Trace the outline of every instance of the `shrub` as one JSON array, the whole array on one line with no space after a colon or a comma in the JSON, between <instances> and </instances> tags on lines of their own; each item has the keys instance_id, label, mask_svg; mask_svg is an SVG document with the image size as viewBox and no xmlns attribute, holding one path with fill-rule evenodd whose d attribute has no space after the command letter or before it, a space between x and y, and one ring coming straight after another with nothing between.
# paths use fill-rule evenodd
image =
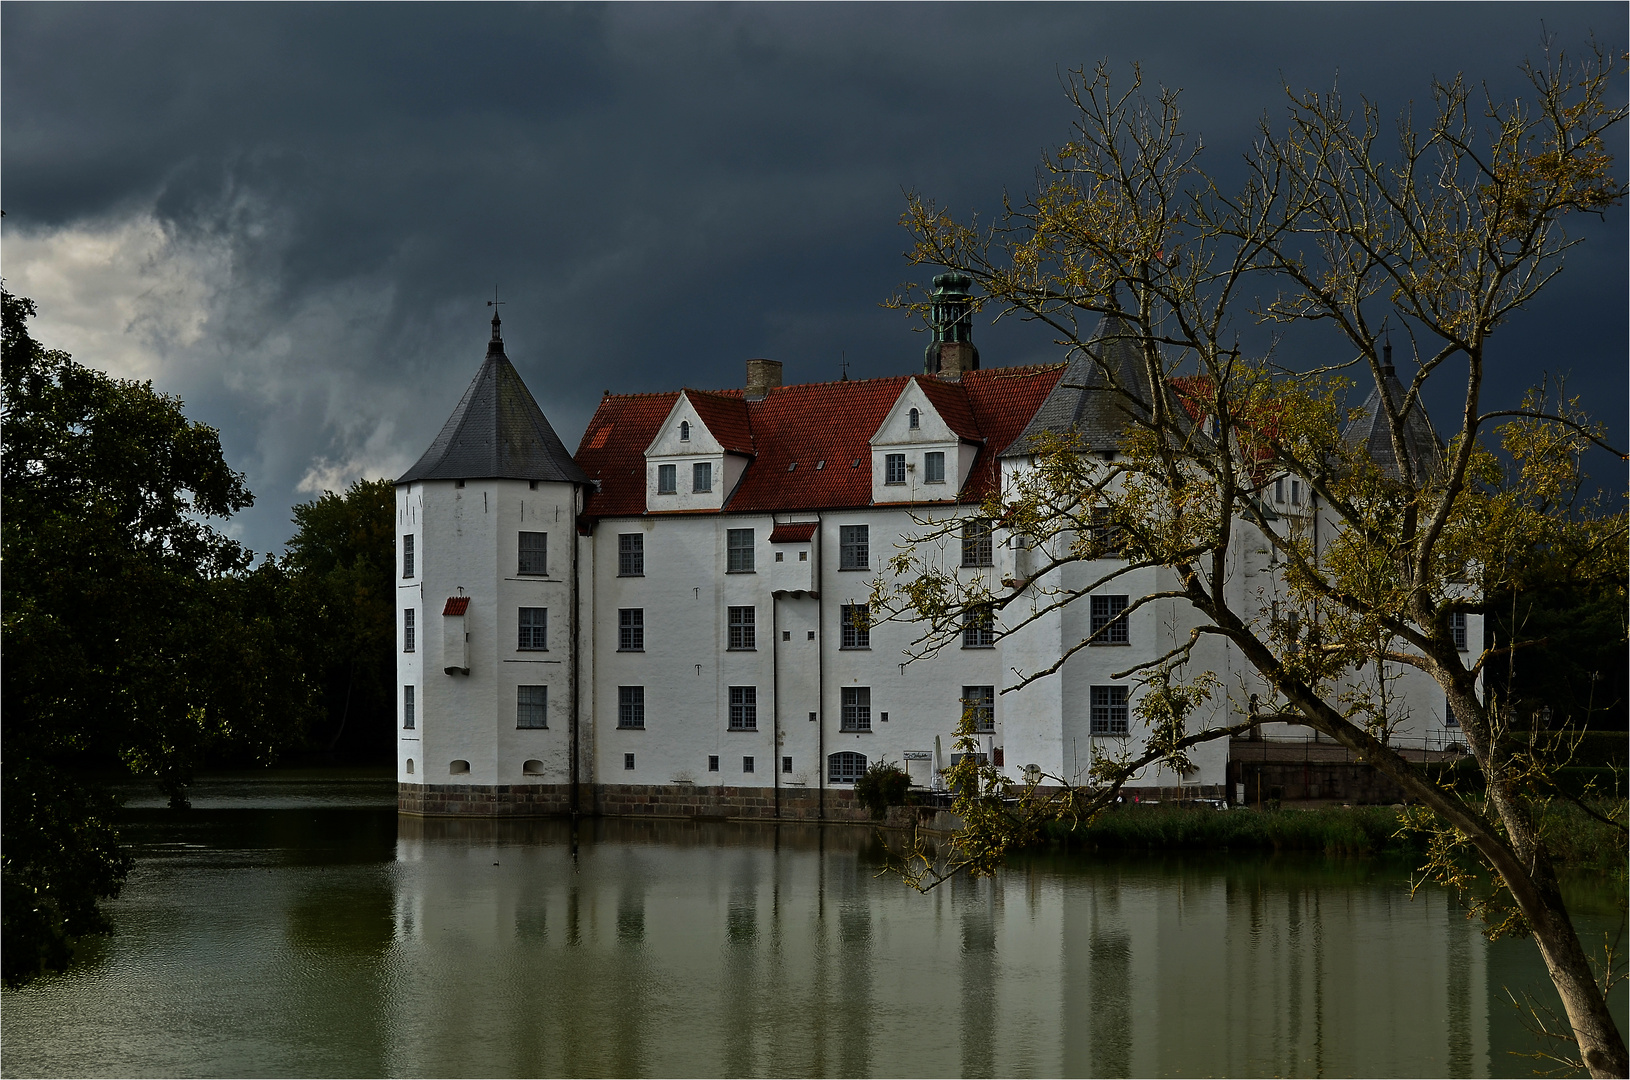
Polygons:
<instances>
[{"instance_id":1,"label":"shrub","mask_svg":"<svg viewBox=\"0 0 1630 1080\"><path fill-rule=\"evenodd\" d=\"M910 782L908 774L894 763L879 761L870 766L855 782L854 789L857 799L870 810L872 820L883 820L889 806L905 804Z\"/></svg>"}]
</instances>

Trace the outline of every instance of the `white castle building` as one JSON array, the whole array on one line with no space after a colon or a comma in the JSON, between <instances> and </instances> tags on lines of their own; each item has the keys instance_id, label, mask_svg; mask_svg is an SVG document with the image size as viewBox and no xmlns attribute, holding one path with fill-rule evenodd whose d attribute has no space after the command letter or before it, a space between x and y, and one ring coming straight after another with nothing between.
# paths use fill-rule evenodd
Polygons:
<instances>
[{"instance_id":1,"label":"white castle building","mask_svg":"<svg viewBox=\"0 0 1630 1080\"><path fill-rule=\"evenodd\" d=\"M975 705L980 754L1014 780L1031 768L1083 782L1095 748L1142 750L1135 682L1114 675L1185 640L1193 616L1174 600L1135 609L1098 645L1076 651L1056 674L1005 694L1014 672L1044 669L1138 597L1165 588L1166 569L1142 570L1008 634L970 625L958 646L908 664L911 626L862 619L872 582L923 517L956 516L973 523L942 554L958 573L1029 589L1094 581L1104 567L1076 563L1026 586L1034 554L979 521L981 500L1034 464L1032 439L1043 431L1076 436L1087 453L1113 453L1125 424L1098 363L982 369L968 333L965 278L945 274L935 280L944 317L919 375L783 386L778 361L748 360L745 389L606 395L571 456L505 354L496 314L486 360L424 456L397 483L399 682L398 777L402 811L429 814L645 814L810 819L854 816L853 781L871 762L897 762L920 788L941 787L966 702ZM1444 742L1454 729L1440 690L1423 675L1403 670L1388 685L1401 732ZM1233 796L1227 740L1197 747L1194 772L1181 777L1153 767L1131 785L1149 795ZM1211 637L1193 661L1221 677L1215 722L1233 722L1271 694L1231 647ZM1236 596L1270 604L1280 588L1267 541L1246 525L1238 529ZM1146 384L1136 357L1108 319L1096 337L1099 359L1124 387ZM1286 529L1318 513L1295 479L1271 485L1271 506ZM1373 409L1349 435L1391 459ZM1412 436L1426 460L1441 447L1425 416L1413 412ZM1480 641L1478 616L1456 630Z\"/></svg>"}]
</instances>

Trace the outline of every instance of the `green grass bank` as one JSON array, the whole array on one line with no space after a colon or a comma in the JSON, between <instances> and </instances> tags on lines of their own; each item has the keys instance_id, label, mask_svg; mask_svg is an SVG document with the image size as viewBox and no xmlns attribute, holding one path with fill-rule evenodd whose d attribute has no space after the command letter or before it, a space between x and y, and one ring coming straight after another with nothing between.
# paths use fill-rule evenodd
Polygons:
<instances>
[{"instance_id":1,"label":"green grass bank","mask_svg":"<svg viewBox=\"0 0 1630 1080\"><path fill-rule=\"evenodd\" d=\"M1090 851L1206 850L1211 851L1292 851L1341 855L1419 854L1425 851L1425 835L1402 831L1399 811L1391 807L1368 806L1257 810L1249 808L1219 809L1160 806L1123 806L1104 813L1090 823L1053 822L1044 833L1044 843L1064 849ZM1573 804L1555 801L1540 808L1541 827L1559 864L1567 870L1626 875L1627 856L1624 832L1596 820ZM1616 807L1594 806L1600 814L1624 822L1623 803Z\"/></svg>"}]
</instances>

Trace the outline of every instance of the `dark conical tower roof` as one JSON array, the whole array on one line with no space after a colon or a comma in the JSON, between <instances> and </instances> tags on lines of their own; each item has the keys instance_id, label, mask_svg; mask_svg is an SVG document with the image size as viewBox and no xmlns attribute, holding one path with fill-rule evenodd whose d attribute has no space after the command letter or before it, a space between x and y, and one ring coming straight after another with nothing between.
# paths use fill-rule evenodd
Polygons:
<instances>
[{"instance_id":1,"label":"dark conical tower roof","mask_svg":"<svg viewBox=\"0 0 1630 1080\"><path fill-rule=\"evenodd\" d=\"M479 371L430 447L396 483L448 479L519 479L588 484L588 478L576 464L504 352L499 319L495 313L491 341Z\"/></svg>"},{"instance_id":2,"label":"dark conical tower roof","mask_svg":"<svg viewBox=\"0 0 1630 1080\"><path fill-rule=\"evenodd\" d=\"M1380 395L1384 388L1395 409L1404 399L1407 392L1396 375L1391 356L1391 345L1384 346L1384 358L1379 386L1368 396L1362 407L1363 415L1348 425L1343 437L1349 445L1363 448L1384 474L1400 480L1403 474L1396 457ZM1413 479L1419 484L1442 462L1443 446L1418 397L1403 417L1405 450L1411 462Z\"/></svg>"},{"instance_id":3,"label":"dark conical tower roof","mask_svg":"<svg viewBox=\"0 0 1630 1080\"><path fill-rule=\"evenodd\" d=\"M1074 434L1082 451L1107 452L1118 450L1134 417L1143 418L1150 416L1153 393L1136 331L1118 312L1104 313L1092 337L1072 359L1056 385L1023 432L1004 453L1004 457L1034 453L1034 440L1045 432L1061 436ZM1169 409L1175 422L1184 423L1188 417L1166 389Z\"/></svg>"}]
</instances>

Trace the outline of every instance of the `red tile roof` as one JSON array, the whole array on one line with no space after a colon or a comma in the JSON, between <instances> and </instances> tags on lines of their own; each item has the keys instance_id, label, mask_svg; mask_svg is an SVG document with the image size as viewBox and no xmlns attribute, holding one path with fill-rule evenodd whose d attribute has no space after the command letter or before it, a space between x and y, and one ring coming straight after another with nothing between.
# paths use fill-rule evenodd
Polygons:
<instances>
[{"instance_id":1,"label":"red tile roof","mask_svg":"<svg viewBox=\"0 0 1630 1080\"><path fill-rule=\"evenodd\" d=\"M705 421L722 443L741 445L744 435L756 456L724 508L726 512L769 512L871 506L870 440L911 376L887 378L793 385L771 389L761 401L743 401L740 390L689 394ZM1061 376L1062 364L1036 367L995 368L965 373L958 384L919 378L935 406L957 432L983 441L960 501L977 501L993 490L998 478L997 454L1018 436ZM601 487L586 500L585 518L643 515L646 511L644 452L678 397L678 392L605 396L587 427L574 460ZM745 421L737 421L734 402L741 402ZM725 430L714 429L714 416Z\"/></svg>"},{"instance_id":2,"label":"red tile roof","mask_svg":"<svg viewBox=\"0 0 1630 1080\"><path fill-rule=\"evenodd\" d=\"M771 543L785 543L806 542L813 536L819 523L814 521L807 522L783 523L774 526L769 537Z\"/></svg>"},{"instance_id":3,"label":"red tile roof","mask_svg":"<svg viewBox=\"0 0 1630 1080\"><path fill-rule=\"evenodd\" d=\"M470 597L449 597L446 602L443 613L446 616L462 616L466 614L470 601Z\"/></svg>"},{"instance_id":4,"label":"red tile roof","mask_svg":"<svg viewBox=\"0 0 1630 1080\"><path fill-rule=\"evenodd\" d=\"M747 405L737 390L732 397L725 393L713 393L686 388L684 392L698 416L727 452L751 456L755 453L753 436Z\"/></svg>"},{"instance_id":5,"label":"red tile roof","mask_svg":"<svg viewBox=\"0 0 1630 1080\"><path fill-rule=\"evenodd\" d=\"M949 382L931 377L913 377L941 417L959 437L970 442L983 442L984 438L970 405L967 391L961 382Z\"/></svg>"}]
</instances>

